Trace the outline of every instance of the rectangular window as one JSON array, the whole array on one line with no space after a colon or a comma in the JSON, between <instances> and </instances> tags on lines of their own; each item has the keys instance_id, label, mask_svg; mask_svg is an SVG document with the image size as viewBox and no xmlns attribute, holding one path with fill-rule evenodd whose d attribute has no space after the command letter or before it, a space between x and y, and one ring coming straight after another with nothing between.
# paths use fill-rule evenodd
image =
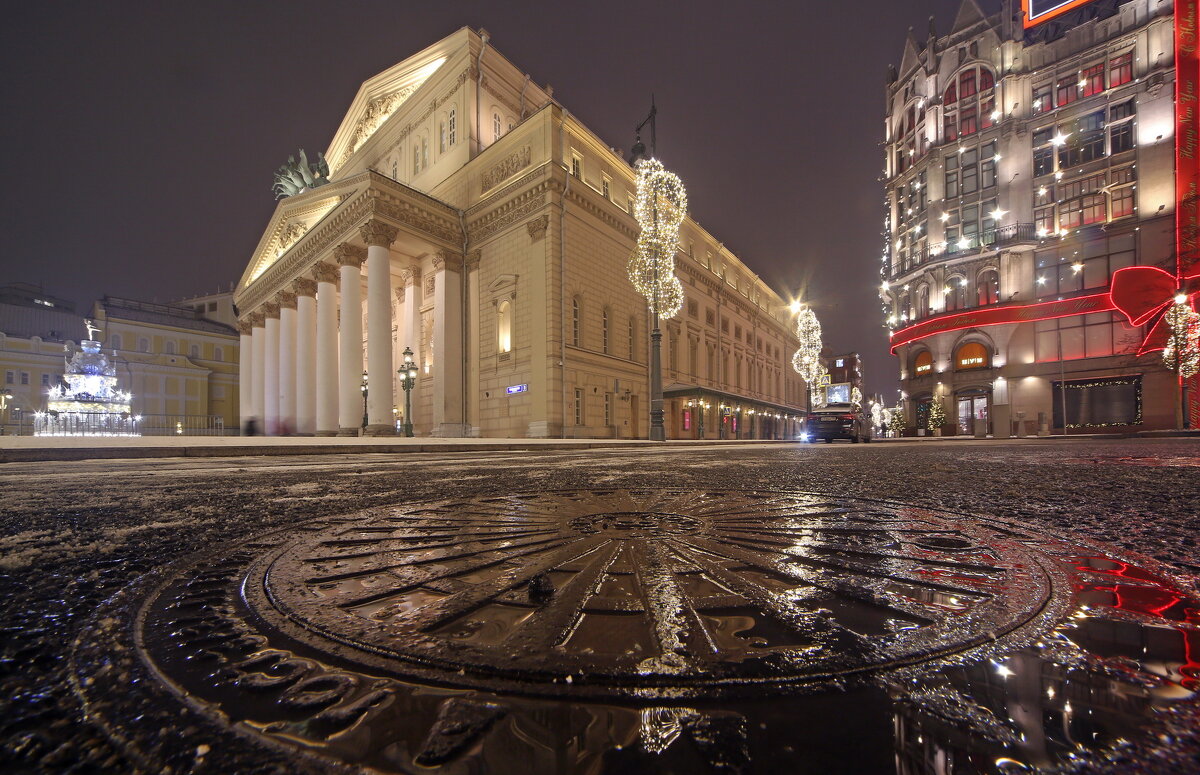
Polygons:
<instances>
[{"instance_id":1,"label":"rectangular window","mask_svg":"<svg viewBox=\"0 0 1200 775\"><path fill-rule=\"evenodd\" d=\"M1072 103L1078 99L1079 91L1079 85L1077 79L1071 76L1059 80L1057 84L1055 102L1056 107L1060 107Z\"/></svg>"},{"instance_id":2,"label":"rectangular window","mask_svg":"<svg viewBox=\"0 0 1200 775\"><path fill-rule=\"evenodd\" d=\"M10 370L11 371L6 371L6 384L15 384L15 372Z\"/></svg>"},{"instance_id":3,"label":"rectangular window","mask_svg":"<svg viewBox=\"0 0 1200 775\"><path fill-rule=\"evenodd\" d=\"M972 69L963 72L960 78L960 97L964 98L972 96L976 94L976 71Z\"/></svg>"},{"instance_id":4,"label":"rectangular window","mask_svg":"<svg viewBox=\"0 0 1200 775\"><path fill-rule=\"evenodd\" d=\"M945 195L948 199L959 195L958 180L957 156L953 156L946 159L945 174Z\"/></svg>"},{"instance_id":5,"label":"rectangular window","mask_svg":"<svg viewBox=\"0 0 1200 775\"><path fill-rule=\"evenodd\" d=\"M1105 222L1107 217L1106 197L1102 192L1085 196L1081 199L1082 221L1084 225Z\"/></svg>"},{"instance_id":6,"label":"rectangular window","mask_svg":"<svg viewBox=\"0 0 1200 775\"><path fill-rule=\"evenodd\" d=\"M1134 146L1133 121L1126 121L1110 127L1110 135L1109 139L1110 147L1110 154L1114 155L1132 150Z\"/></svg>"},{"instance_id":7,"label":"rectangular window","mask_svg":"<svg viewBox=\"0 0 1200 775\"><path fill-rule=\"evenodd\" d=\"M978 131L977 116L977 108L973 106L971 107L963 107L960 112L960 135L965 136L973 134Z\"/></svg>"},{"instance_id":8,"label":"rectangular window","mask_svg":"<svg viewBox=\"0 0 1200 775\"><path fill-rule=\"evenodd\" d=\"M1132 79L1132 51L1111 59L1109 65L1109 81L1110 87L1116 87L1129 83Z\"/></svg>"},{"instance_id":9,"label":"rectangular window","mask_svg":"<svg viewBox=\"0 0 1200 775\"><path fill-rule=\"evenodd\" d=\"M1134 191L1132 186L1115 189L1112 193L1111 208L1111 218L1116 219L1132 215L1133 211Z\"/></svg>"},{"instance_id":10,"label":"rectangular window","mask_svg":"<svg viewBox=\"0 0 1200 775\"><path fill-rule=\"evenodd\" d=\"M611 199L611 180L608 176L604 176L602 180L602 195L607 199Z\"/></svg>"},{"instance_id":11,"label":"rectangular window","mask_svg":"<svg viewBox=\"0 0 1200 775\"><path fill-rule=\"evenodd\" d=\"M577 178L582 178L582 159L578 154L572 153L571 166L571 174Z\"/></svg>"},{"instance_id":12,"label":"rectangular window","mask_svg":"<svg viewBox=\"0 0 1200 775\"><path fill-rule=\"evenodd\" d=\"M961 192L964 195L972 194L978 190L978 169L973 161L969 166L964 165L962 169Z\"/></svg>"},{"instance_id":13,"label":"rectangular window","mask_svg":"<svg viewBox=\"0 0 1200 775\"><path fill-rule=\"evenodd\" d=\"M1104 63L1100 62L1088 67L1084 69L1080 81L1082 84L1082 97L1088 97L1099 93L1104 90Z\"/></svg>"},{"instance_id":14,"label":"rectangular window","mask_svg":"<svg viewBox=\"0 0 1200 775\"><path fill-rule=\"evenodd\" d=\"M1034 216L1036 232L1038 236L1045 236L1056 229L1054 222L1054 206L1047 206L1035 210Z\"/></svg>"},{"instance_id":15,"label":"rectangular window","mask_svg":"<svg viewBox=\"0 0 1200 775\"><path fill-rule=\"evenodd\" d=\"M985 189L996 185L996 143L993 141L985 144L982 148L981 165L981 185Z\"/></svg>"},{"instance_id":16,"label":"rectangular window","mask_svg":"<svg viewBox=\"0 0 1200 775\"><path fill-rule=\"evenodd\" d=\"M50 375L45 373L41 375L41 385L44 387L49 387L50 383Z\"/></svg>"},{"instance_id":17,"label":"rectangular window","mask_svg":"<svg viewBox=\"0 0 1200 775\"><path fill-rule=\"evenodd\" d=\"M21 372L21 385L26 385L26 386L30 384L30 374L27 372Z\"/></svg>"},{"instance_id":18,"label":"rectangular window","mask_svg":"<svg viewBox=\"0 0 1200 775\"><path fill-rule=\"evenodd\" d=\"M584 412L583 411L583 405L584 397L583 390L578 388L574 390L574 423L577 427L583 425Z\"/></svg>"},{"instance_id":19,"label":"rectangular window","mask_svg":"<svg viewBox=\"0 0 1200 775\"><path fill-rule=\"evenodd\" d=\"M1034 150L1033 160L1034 164L1034 175L1038 177L1052 173L1054 170L1054 154L1052 146L1046 146Z\"/></svg>"},{"instance_id":20,"label":"rectangular window","mask_svg":"<svg viewBox=\"0 0 1200 775\"><path fill-rule=\"evenodd\" d=\"M994 98L990 98L983 101L980 106L980 118L981 128L986 129L992 127L997 119L992 117L995 112L995 102Z\"/></svg>"},{"instance_id":21,"label":"rectangular window","mask_svg":"<svg viewBox=\"0 0 1200 775\"><path fill-rule=\"evenodd\" d=\"M1047 112L1053 109L1052 98L1052 89L1051 84L1047 83L1034 87L1033 94L1032 113L1036 115Z\"/></svg>"},{"instance_id":22,"label":"rectangular window","mask_svg":"<svg viewBox=\"0 0 1200 775\"><path fill-rule=\"evenodd\" d=\"M957 115L953 112L944 114L944 142L950 142L956 140L958 136L958 130Z\"/></svg>"},{"instance_id":23,"label":"rectangular window","mask_svg":"<svg viewBox=\"0 0 1200 775\"><path fill-rule=\"evenodd\" d=\"M604 398L604 426L612 426L612 393L605 393Z\"/></svg>"}]
</instances>

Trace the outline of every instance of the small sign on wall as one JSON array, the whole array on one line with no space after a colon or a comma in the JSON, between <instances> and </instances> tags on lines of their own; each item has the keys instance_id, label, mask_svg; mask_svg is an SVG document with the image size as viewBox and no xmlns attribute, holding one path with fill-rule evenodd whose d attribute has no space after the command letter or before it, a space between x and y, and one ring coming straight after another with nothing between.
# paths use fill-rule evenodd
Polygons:
<instances>
[{"instance_id":1,"label":"small sign on wall","mask_svg":"<svg viewBox=\"0 0 1200 775\"><path fill-rule=\"evenodd\" d=\"M522 393L528 391L528 384L519 384L515 385L506 387L506 394L511 395Z\"/></svg>"}]
</instances>

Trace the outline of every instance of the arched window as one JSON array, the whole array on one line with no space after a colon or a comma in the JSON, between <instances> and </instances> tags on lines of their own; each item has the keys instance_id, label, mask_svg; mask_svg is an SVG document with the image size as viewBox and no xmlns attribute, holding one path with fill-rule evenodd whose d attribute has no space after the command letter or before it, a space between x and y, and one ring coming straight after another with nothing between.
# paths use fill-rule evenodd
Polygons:
<instances>
[{"instance_id":1,"label":"arched window","mask_svg":"<svg viewBox=\"0 0 1200 775\"><path fill-rule=\"evenodd\" d=\"M195 359L199 358L200 354L200 349L198 344L191 344L189 347L189 357Z\"/></svg>"},{"instance_id":2,"label":"arched window","mask_svg":"<svg viewBox=\"0 0 1200 775\"><path fill-rule=\"evenodd\" d=\"M214 348L213 360L219 362L224 361L223 354L223 348L218 346Z\"/></svg>"},{"instance_id":3,"label":"arched window","mask_svg":"<svg viewBox=\"0 0 1200 775\"><path fill-rule=\"evenodd\" d=\"M413 175L420 173L420 147L414 143L413 152Z\"/></svg>"},{"instance_id":4,"label":"arched window","mask_svg":"<svg viewBox=\"0 0 1200 775\"><path fill-rule=\"evenodd\" d=\"M609 327L610 315L609 311L606 307L602 312L602 352L606 354L610 353L610 325Z\"/></svg>"},{"instance_id":5,"label":"arched window","mask_svg":"<svg viewBox=\"0 0 1200 775\"><path fill-rule=\"evenodd\" d=\"M109 344L112 350L120 350L122 346L122 342L120 334L115 334L109 337Z\"/></svg>"},{"instance_id":6,"label":"arched window","mask_svg":"<svg viewBox=\"0 0 1200 775\"><path fill-rule=\"evenodd\" d=\"M930 296L929 287L926 285L917 290L917 302L915 312L916 318L922 318L930 315Z\"/></svg>"},{"instance_id":7,"label":"arched window","mask_svg":"<svg viewBox=\"0 0 1200 775\"><path fill-rule=\"evenodd\" d=\"M448 141L450 146L453 146L456 142L457 129L456 112L456 108L451 108L448 117Z\"/></svg>"},{"instance_id":8,"label":"arched window","mask_svg":"<svg viewBox=\"0 0 1200 775\"><path fill-rule=\"evenodd\" d=\"M446 125L444 121L439 123L439 153L445 153L447 149L447 140Z\"/></svg>"},{"instance_id":9,"label":"arched window","mask_svg":"<svg viewBox=\"0 0 1200 775\"><path fill-rule=\"evenodd\" d=\"M497 332L498 337L497 346L498 352L505 353L511 352L512 347L511 324L511 304L509 300L504 300L498 305L497 312Z\"/></svg>"},{"instance_id":10,"label":"arched window","mask_svg":"<svg viewBox=\"0 0 1200 775\"><path fill-rule=\"evenodd\" d=\"M957 349L955 355L955 370L966 370L990 367L990 352L986 346L978 342L967 342Z\"/></svg>"},{"instance_id":11,"label":"arched window","mask_svg":"<svg viewBox=\"0 0 1200 775\"><path fill-rule=\"evenodd\" d=\"M944 291L944 296L945 310L948 312L961 310L967 308L966 279L960 276L954 276L949 279Z\"/></svg>"},{"instance_id":12,"label":"arched window","mask_svg":"<svg viewBox=\"0 0 1200 775\"><path fill-rule=\"evenodd\" d=\"M907 293L900 298L900 318L903 323L913 319L911 299Z\"/></svg>"},{"instance_id":13,"label":"arched window","mask_svg":"<svg viewBox=\"0 0 1200 775\"><path fill-rule=\"evenodd\" d=\"M915 357L913 364L913 375L918 377L927 375L932 373L933 367L933 358L931 352L927 350L924 350Z\"/></svg>"},{"instance_id":14,"label":"arched window","mask_svg":"<svg viewBox=\"0 0 1200 775\"><path fill-rule=\"evenodd\" d=\"M997 271L988 269L980 273L977 279L977 303L981 306L995 304L999 302L1000 289L999 276Z\"/></svg>"},{"instance_id":15,"label":"arched window","mask_svg":"<svg viewBox=\"0 0 1200 775\"><path fill-rule=\"evenodd\" d=\"M994 76L988 68L983 66L972 66L962 71L952 80L943 94L943 139L947 142L972 135L981 130L990 127L1000 118L995 106Z\"/></svg>"},{"instance_id":16,"label":"arched window","mask_svg":"<svg viewBox=\"0 0 1200 775\"><path fill-rule=\"evenodd\" d=\"M499 140L501 136L502 129L501 118L499 112L493 114L493 123L494 141Z\"/></svg>"},{"instance_id":17,"label":"arched window","mask_svg":"<svg viewBox=\"0 0 1200 775\"><path fill-rule=\"evenodd\" d=\"M138 352L148 353L150 349L149 342L148 338L142 337L138 339Z\"/></svg>"},{"instance_id":18,"label":"arched window","mask_svg":"<svg viewBox=\"0 0 1200 775\"><path fill-rule=\"evenodd\" d=\"M422 169L427 168L429 163L428 143L428 139L426 136L422 136L421 141L421 165Z\"/></svg>"},{"instance_id":19,"label":"arched window","mask_svg":"<svg viewBox=\"0 0 1200 775\"><path fill-rule=\"evenodd\" d=\"M164 352L167 354L176 354L176 344L174 340L169 340L165 342L165 348Z\"/></svg>"},{"instance_id":20,"label":"arched window","mask_svg":"<svg viewBox=\"0 0 1200 775\"><path fill-rule=\"evenodd\" d=\"M571 341L573 346L579 347L581 342L581 307L579 297L572 298L572 337Z\"/></svg>"}]
</instances>

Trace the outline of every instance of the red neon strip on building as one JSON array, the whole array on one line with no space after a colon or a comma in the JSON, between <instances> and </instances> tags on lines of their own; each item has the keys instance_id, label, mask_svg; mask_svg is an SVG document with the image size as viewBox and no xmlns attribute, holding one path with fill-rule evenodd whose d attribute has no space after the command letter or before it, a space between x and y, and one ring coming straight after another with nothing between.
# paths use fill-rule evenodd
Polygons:
<instances>
[{"instance_id":1,"label":"red neon strip on building","mask_svg":"<svg viewBox=\"0 0 1200 775\"><path fill-rule=\"evenodd\" d=\"M1200 32L1200 0L1177 0L1175 4L1176 121L1175 134L1176 216L1176 276L1181 278L1193 273L1200 258L1200 162L1197 157L1200 146L1200 53L1198 47Z\"/></svg>"},{"instance_id":2,"label":"red neon strip on building","mask_svg":"<svg viewBox=\"0 0 1200 775\"><path fill-rule=\"evenodd\" d=\"M1053 4L1046 0L1037 4L1038 8L1031 10L1031 0L1021 0L1023 27L1028 29L1094 0L1071 0L1048 10L1039 10ZM1033 13L1037 13L1036 18L1031 18Z\"/></svg>"},{"instance_id":3,"label":"red neon strip on building","mask_svg":"<svg viewBox=\"0 0 1200 775\"><path fill-rule=\"evenodd\" d=\"M1044 320L1105 311L1115 309L1107 292L1072 299L1028 305L996 307L936 317L892 333L890 345L892 354L900 346L932 335L969 328Z\"/></svg>"}]
</instances>

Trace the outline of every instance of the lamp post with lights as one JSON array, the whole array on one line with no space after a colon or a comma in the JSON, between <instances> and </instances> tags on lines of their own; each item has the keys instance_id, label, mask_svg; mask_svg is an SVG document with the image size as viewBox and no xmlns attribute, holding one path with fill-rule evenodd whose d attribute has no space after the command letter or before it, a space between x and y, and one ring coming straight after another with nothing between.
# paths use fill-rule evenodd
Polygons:
<instances>
[{"instance_id":1,"label":"lamp post with lights","mask_svg":"<svg viewBox=\"0 0 1200 775\"><path fill-rule=\"evenodd\" d=\"M363 408L362 429L364 434L367 427L368 421L367 403L368 397L368 373L365 369L362 374L362 379L360 387L363 399Z\"/></svg>"},{"instance_id":2,"label":"lamp post with lights","mask_svg":"<svg viewBox=\"0 0 1200 775\"><path fill-rule=\"evenodd\" d=\"M413 357L413 352L410 347L406 347L403 353L404 360L402 368L398 370L401 387L405 394L405 406L403 430L404 436L410 438L414 436L412 420L411 397L411 392L414 387L418 374L418 369Z\"/></svg>"}]
</instances>

